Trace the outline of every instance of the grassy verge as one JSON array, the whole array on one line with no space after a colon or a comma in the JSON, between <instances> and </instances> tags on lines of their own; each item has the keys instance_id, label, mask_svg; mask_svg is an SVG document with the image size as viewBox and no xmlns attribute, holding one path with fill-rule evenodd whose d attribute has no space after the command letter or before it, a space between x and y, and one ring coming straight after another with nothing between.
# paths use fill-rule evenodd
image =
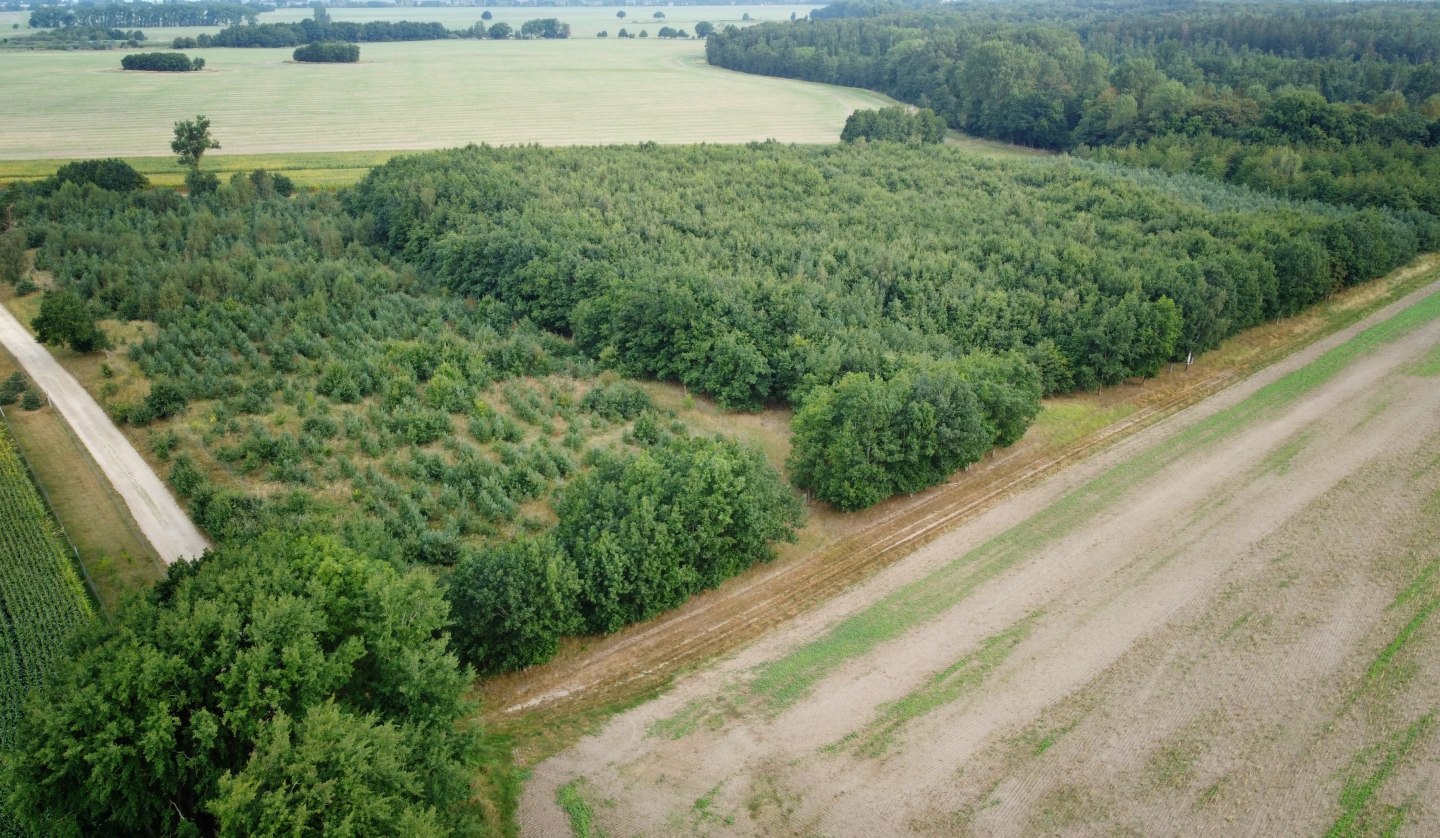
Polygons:
<instances>
[{"instance_id":1,"label":"grassy verge","mask_svg":"<svg viewBox=\"0 0 1440 838\"><path fill-rule=\"evenodd\" d=\"M605 834L594 823L594 811L584 794L584 789L588 784L583 776L560 787L556 794L556 802L567 815L572 835L576 838L603 838Z\"/></svg>"},{"instance_id":2,"label":"grassy verge","mask_svg":"<svg viewBox=\"0 0 1440 838\"><path fill-rule=\"evenodd\" d=\"M215 173L225 182L235 173L246 173L259 169L286 174L302 187L323 188L338 188L356 183L373 168L382 165L401 151L337 151L231 155L209 155L204 158L203 169ZM183 184L186 170L174 157L130 157L122 158L157 186L177 187ZM75 161L71 159L45 160L0 160L0 184L40 180L50 176L62 166Z\"/></svg>"}]
</instances>

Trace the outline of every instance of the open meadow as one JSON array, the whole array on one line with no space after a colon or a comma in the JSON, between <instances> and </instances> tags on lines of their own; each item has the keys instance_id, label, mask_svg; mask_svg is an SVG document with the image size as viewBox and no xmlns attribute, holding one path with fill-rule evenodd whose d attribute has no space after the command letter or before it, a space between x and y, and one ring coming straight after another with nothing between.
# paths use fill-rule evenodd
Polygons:
<instances>
[{"instance_id":1,"label":"open meadow","mask_svg":"<svg viewBox=\"0 0 1440 838\"><path fill-rule=\"evenodd\" d=\"M851 110L885 104L886 97L865 91L736 73L706 66L701 42L650 40L470 41L364 44L359 64L307 66L291 62L291 49L215 49L196 52L208 60L204 72L183 74L127 73L119 69L120 52L0 52L0 73L8 80L6 129L0 133L0 160L166 155L175 120L207 114L225 154L428 149L479 143L561 145L654 142L833 142Z\"/></svg>"}]
</instances>

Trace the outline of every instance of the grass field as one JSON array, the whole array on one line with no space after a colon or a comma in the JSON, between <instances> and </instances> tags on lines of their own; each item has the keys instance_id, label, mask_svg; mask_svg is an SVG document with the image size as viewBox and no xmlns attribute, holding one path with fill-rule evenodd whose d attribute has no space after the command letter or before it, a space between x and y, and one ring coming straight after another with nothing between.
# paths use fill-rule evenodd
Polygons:
<instances>
[{"instance_id":1,"label":"grass field","mask_svg":"<svg viewBox=\"0 0 1440 838\"><path fill-rule=\"evenodd\" d=\"M834 142L851 110L889 103L884 97L866 91L742 74L708 67L699 41L662 41L654 39L504 42L464 41L363 45L359 64L306 66L291 62L289 49L206 50L207 70L188 74L125 73L119 69L119 52L0 52L0 75L7 79L5 131L0 132L0 160L52 159L103 156L166 156L175 120L207 114L224 153L243 154L431 149L476 143L557 145L653 142L742 142L772 138L785 142Z\"/></svg>"},{"instance_id":2,"label":"grass field","mask_svg":"<svg viewBox=\"0 0 1440 838\"><path fill-rule=\"evenodd\" d=\"M670 26L693 34L695 23L706 20L719 27L729 25L744 26L762 22L788 20L792 14L802 18L821 5L797 4L742 4L738 5L658 7L622 7L627 16L622 20L616 16L621 6L583 8L531 7L489 7L493 19L486 24L505 22L517 30L526 20L554 17L572 26L572 39L594 38L599 31L607 31L612 39L623 26L636 35L643 28L653 37L660 26ZM382 7L378 8L331 8L328 15L335 21L438 21L453 30L464 29L482 21L481 15L488 9L473 7ZM149 43L167 45L177 37L195 37L201 34L216 34L222 27L141 27ZM28 30L29 11L21 12L0 12L0 37L23 37L34 30ZM259 23L289 23L312 17L313 13L308 7L277 10L260 16ZM666 15L662 21L652 17L658 11ZM18 22L19 30L11 29Z\"/></svg>"}]
</instances>

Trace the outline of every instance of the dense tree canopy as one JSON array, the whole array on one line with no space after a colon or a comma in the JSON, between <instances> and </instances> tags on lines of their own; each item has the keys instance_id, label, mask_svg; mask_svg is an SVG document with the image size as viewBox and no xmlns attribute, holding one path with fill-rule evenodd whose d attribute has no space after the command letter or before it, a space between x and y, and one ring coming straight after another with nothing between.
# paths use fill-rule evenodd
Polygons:
<instances>
[{"instance_id":1,"label":"dense tree canopy","mask_svg":"<svg viewBox=\"0 0 1440 838\"><path fill-rule=\"evenodd\" d=\"M204 68L205 62L203 58L192 59L183 54L174 53L151 52L123 56L121 61L122 69L130 71L177 72L197 71Z\"/></svg>"},{"instance_id":2,"label":"dense tree canopy","mask_svg":"<svg viewBox=\"0 0 1440 838\"><path fill-rule=\"evenodd\" d=\"M61 288L46 293L42 299L39 312L32 322L38 339L41 343L66 346L77 352L88 352L108 347L108 339L97 324L95 315L83 299L70 289Z\"/></svg>"},{"instance_id":3,"label":"dense tree canopy","mask_svg":"<svg viewBox=\"0 0 1440 838\"><path fill-rule=\"evenodd\" d=\"M610 632L680 604L696 592L715 586L758 561L770 559L772 541L792 538L803 513L797 499L757 452L721 438L657 438L656 443L632 454L602 456L594 468L572 482L556 507L560 519L555 538L578 570L578 608L586 629L595 632Z\"/></svg>"},{"instance_id":4,"label":"dense tree canopy","mask_svg":"<svg viewBox=\"0 0 1440 838\"><path fill-rule=\"evenodd\" d=\"M484 827L468 803L480 734L458 725L471 710L462 696L469 681L444 640L446 605L432 581L422 573L405 573L324 540L271 536L249 546L217 549L194 564L180 563L146 599L132 601L111 621L86 630L48 688L28 706L16 749L6 756L15 814L48 834L252 835L257 834L364 834L479 835Z\"/></svg>"},{"instance_id":5,"label":"dense tree canopy","mask_svg":"<svg viewBox=\"0 0 1440 838\"><path fill-rule=\"evenodd\" d=\"M296 49L292 56L295 61L313 63L353 63L359 61L360 49L358 45L337 41L324 41L311 43Z\"/></svg>"},{"instance_id":6,"label":"dense tree canopy","mask_svg":"<svg viewBox=\"0 0 1440 838\"><path fill-rule=\"evenodd\" d=\"M937 112L951 127L1000 140L1201 174L1293 196L1340 203L1440 212L1440 187L1431 150L1440 138L1439 10L1414 3L1323 4L1125 3L1097 5L1050 2L1000 6L990 3L840 3L796 25L776 23L718 31L706 44L710 63L732 69L871 88Z\"/></svg>"},{"instance_id":7,"label":"dense tree canopy","mask_svg":"<svg viewBox=\"0 0 1440 838\"><path fill-rule=\"evenodd\" d=\"M931 109L918 109L913 112L903 107L892 107L875 110L858 110L850 114L842 130L840 139L844 142L853 142L861 139L876 141L926 143L933 144L943 142L947 126Z\"/></svg>"}]
</instances>

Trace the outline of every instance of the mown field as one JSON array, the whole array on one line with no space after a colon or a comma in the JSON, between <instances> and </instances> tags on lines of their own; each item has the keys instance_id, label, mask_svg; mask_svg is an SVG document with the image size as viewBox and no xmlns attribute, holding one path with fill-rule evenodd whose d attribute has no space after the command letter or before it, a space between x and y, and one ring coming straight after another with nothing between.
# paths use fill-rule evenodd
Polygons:
<instances>
[{"instance_id":1,"label":"mown field","mask_svg":"<svg viewBox=\"0 0 1440 838\"><path fill-rule=\"evenodd\" d=\"M125 73L118 68L122 52L0 52L0 74L7 78L6 129L0 136L0 160L166 155L174 121L201 113L210 117L224 153L248 153L429 149L477 143L563 145L625 143L744 142L772 138L785 142L834 142L849 112L889 101L882 95L845 88L745 75L708 67L699 41L663 41L647 38L536 42L455 41L364 45L358 65L303 66L291 62L291 49L214 49L195 52L206 57L207 70L193 74Z\"/></svg>"}]
</instances>

